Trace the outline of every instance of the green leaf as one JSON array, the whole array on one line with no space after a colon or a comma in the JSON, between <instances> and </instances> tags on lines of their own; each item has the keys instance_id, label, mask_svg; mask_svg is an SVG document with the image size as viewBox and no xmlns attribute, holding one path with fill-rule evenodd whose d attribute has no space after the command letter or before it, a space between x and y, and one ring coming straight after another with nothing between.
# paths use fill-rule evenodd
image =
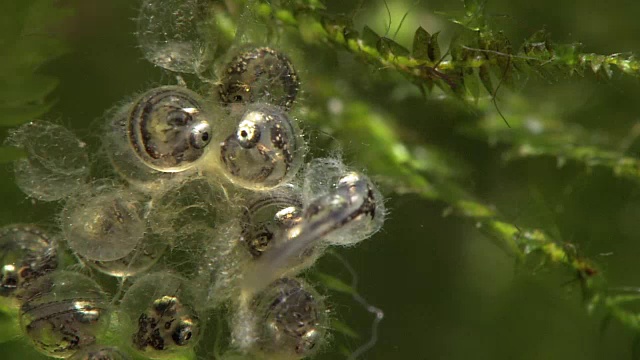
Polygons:
<instances>
[{"instance_id":1,"label":"green leaf","mask_svg":"<svg viewBox=\"0 0 640 360\"><path fill-rule=\"evenodd\" d=\"M0 107L8 105L20 105L37 102L43 99L55 89L59 83L58 79L51 76L36 74L30 74L25 76L0 76L0 83L4 85L0 89Z\"/></svg>"},{"instance_id":2,"label":"green leaf","mask_svg":"<svg viewBox=\"0 0 640 360\"><path fill-rule=\"evenodd\" d=\"M68 48L55 28L65 20L72 12L71 8L62 6L51 0L25 0L21 1L10 1L3 9L3 20L0 20L0 46L4 49L0 57L0 83L2 87L0 91L0 126L12 126L33 120L50 110L53 103L46 100L58 85L58 80L50 76L35 73L45 63L67 52Z\"/></svg>"},{"instance_id":3,"label":"green leaf","mask_svg":"<svg viewBox=\"0 0 640 360\"><path fill-rule=\"evenodd\" d=\"M366 26L364 26L361 36L362 36L362 42L366 45L375 49L381 37L374 32L370 27Z\"/></svg>"},{"instance_id":4,"label":"green leaf","mask_svg":"<svg viewBox=\"0 0 640 360\"><path fill-rule=\"evenodd\" d=\"M56 102L46 102L48 103L20 106L9 106L11 107L4 106L0 106L0 126L15 126L38 119L42 115L48 112Z\"/></svg>"},{"instance_id":5,"label":"green leaf","mask_svg":"<svg viewBox=\"0 0 640 360\"><path fill-rule=\"evenodd\" d=\"M489 94L493 95L494 93L494 87L492 82L490 68L488 64L483 64L478 70L478 74L481 81L483 85Z\"/></svg>"},{"instance_id":6,"label":"green leaf","mask_svg":"<svg viewBox=\"0 0 640 360\"><path fill-rule=\"evenodd\" d=\"M552 58L552 45L549 39L549 34L545 28L536 32L524 42L522 48L522 52L529 57L537 57L546 60Z\"/></svg>"},{"instance_id":7,"label":"green leaf","mask_svg":"<svg viewBox=\"0 0 640 360\"><path fill-rule=\"evenodd\" d=\"M441 32L436 32L430 37L428 49L428 58L435 62L441 60L441 51L438 42L438 37L440 33Z\"/></svg>"},{"instance_id":8,"label":"green leaf","mask_svg":"<svg viewBox=\"0 0 640 360\"><path fill-rule=\"evenodd\" d=\"M483 9L484 4L485 3L478 0L464 0L464 5L465 11L468 16L473 16Z\"/></svg>"},{"instance_id":9,"label":"green leaf","mask_svg":"<svg viewBox=\"0 0 640 360\"><path fill-rule=\"evenodd\" d=\"M473 30L477 31L481 29L484 25L484 10L486 1L480 0L464 0L465 13L466 17L464 25Z\"/></svg>"},{"instance_id":10,"label":"green leaf","mask_svg":"<svg viewBox=\"0 0 640 360\"><path fill-rule=\"evenodd\" d=\"M419 26L414 35L413 49L412 53L414 58L424 60L430 60L435 62L441 60L441 51L438 42L438 37L440 32L437 32L432 35L427 32L426 30Z\"/></svg>"},{"instance_id":11,"label":"green leaf","mask_svg":"<svg viewBox=\"0 0 640 360\"><path fill-rule=\"evenodd\" d=\"M464 42L463 36L459 33L455 33L450 42L449 48L449 52L453 62L460 62L464 60L463 57L464 52L462 46Z\"/></svg>"},{"instance_id":12,"label":"green leaf","mask_svg":"<svg viewBox=\"0 0 640 360\"><path fill-rule=\"evenodd\" d=\"M387 56L391 55L398 56L410 56L410 51L401 45L391 39L384 37L379 39L376 47L380 54Z\"/></svg>"},{"instance_id":13,"label":"green leaf","mask_svg":"<svg viewBox=\"0 0 640 360\"><path fill-rule=\"evenodd\" d=\"M605 56L601 55L595 55L591 60L591 68L594 73L597 74L600 70L605 60Z\"/></svg>"},{"instance_id":14,"label":"green leaf","mask_svg":"<svg viewBox=\"0 0 640 360\"><path fill-rule=\"evenodd\" d=\"M424 60L429 60L429 45L431 36L424 28L420 27L415 31L412 50L412 55L415 59Z\"/></svg>"},{"instance_id":15,"label":"green leaf","mask_svg":"<svg viewBox=\"0 0 640 360\"><path fill-rule=\"evenodd\" d=\"M473 69L469 69L469 71L466 71L464 77L464 83L467 90L476 103L477 103L479 96L480 90L480 86L479 77Z\"/></svg>"}]
</instances>

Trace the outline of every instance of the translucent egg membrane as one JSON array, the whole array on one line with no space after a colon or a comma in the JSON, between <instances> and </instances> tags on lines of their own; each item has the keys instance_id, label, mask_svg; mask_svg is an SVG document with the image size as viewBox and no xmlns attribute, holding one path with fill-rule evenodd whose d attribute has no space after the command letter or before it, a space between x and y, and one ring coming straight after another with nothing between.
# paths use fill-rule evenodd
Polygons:
<instances>
[{"instance_id":1,"label":"translucent egg membrane","mask_svg":"<svg viewBox=\"0 0 640 360\"><path fill-rule=\"evenodd\" d=\"M75 193L80 186L86 183L90 172L89 160L85 143L81 141L70 131L60 125L44 121L33 121L11 131L5 142L6 145L15 146L25 151L27 157L14 161L14 171L16 184L25 194L36 199L44 201L54 201L63 199Z\"/></svg>"},{"instance_id":2,"label":"translucent egg membrane","mask_svg":"<svg viewBox=\"0 0 640 360\"><path fill-rule=\"evenodd\" d=\"M198 277L205 265L205 252L212 246L219 231L219 227L225 214L219 214L225 211L230 204L220 186L213 185L208 179L200 177L186 180L172 187L152 200L149 219L152 234L169 242L169 247L161 260L161 264L188 278Z\"/></svg>"},{"instance_id":3,"label":"translucent egg membrane","mask_svg":"<svg viewBox=\"0 0 640 360\"><path fill-rule=\"evenodd\" d=\"M144 216L144 199L136 193L108 182L95 184L67 202L60 216L60 220L63 233L69 247L78 255L88 260L109 261L120 259L130 254L139 244L143 240L147 226Z\"/></svg>"},{"instance_id":4,"label":"translucent egg membrane","mask_svg":"<svg viewBox=\"0 0 640 360\"><path fill-rule=\"evenodd\" d=\"M137 35L138 43L146 59L156 65L171 71L185 73L199 73L206 69L212 59L216 46L215 34L213 31L212 16L209 9L210 3L204 0L143 0L137 20Z\"/></svg>"},{"instance_id":5,"label":"translucent egg membrane","mask_svg":"<svg viewBox=\"0 0 640 360\"><path fill-rule=\"evenodd\" d=\"M244 106L255 103L267 103L289 110L293 105L297 97L300 86L300 80L292 62L283 52L271 47L245 45L236 50L234 55L222 68L219 75L218 95L223 105L228 107L231 113L241 112Z\"/></svg>"}]
</instances>

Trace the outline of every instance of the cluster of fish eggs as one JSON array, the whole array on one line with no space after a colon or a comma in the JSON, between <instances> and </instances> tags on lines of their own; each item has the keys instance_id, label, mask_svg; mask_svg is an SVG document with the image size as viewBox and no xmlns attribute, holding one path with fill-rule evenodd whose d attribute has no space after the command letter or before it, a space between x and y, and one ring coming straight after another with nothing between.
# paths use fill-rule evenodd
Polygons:
<instances>
[{"instance_id":1,"label":"cluster of fish eggs","mask_svg":"<svg viewBox=\"0 0 640 360\"><path fill-rule=\"evenodd\" d=\"M297 71L285 53L271 46L247 44L229 51L228 61L219 67L215 90L202 95L180 84L151 88L109 111L101 131L102 151L89 155L87 145L62 125L36 120L13 131L5 142L20 148L28 155L14 163L15 182L30 198L60 203L55 226L46 227L24 224L7 225L0 230L0 291L4 304L18 311L21 330L38 351L55 358L90 359L174 359L193 355L200 340L209 343L221 340L207 323L216 319L215 324L228 330L227 350L223 358L300 359L314 355L328 341L328 316L324 299L301 274L315 263L329 245L347 246L367 238L381 228L385 213L381 195L367 176L344 165L338 158L305 159L307 146L298 123L305 120L292 117L301 83ZM188 73L200 66L201 43L179 40L185 36L176 15L197 11L193 1L144 1L141 10L139 39L149 61L170 71ZM120 279L116 290L106 290L104 277ZM158 22L149 22L149 17L166 19L171 28L158 29ZM63 253L73 254L74 262L63 261Z\"/></svg>"}]
</instances>

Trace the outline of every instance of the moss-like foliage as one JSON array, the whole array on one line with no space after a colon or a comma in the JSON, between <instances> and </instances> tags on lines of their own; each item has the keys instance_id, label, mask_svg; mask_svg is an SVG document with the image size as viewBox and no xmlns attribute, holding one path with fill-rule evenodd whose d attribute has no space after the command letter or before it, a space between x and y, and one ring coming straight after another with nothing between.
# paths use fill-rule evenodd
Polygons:
<instances>
[{"instance_id":1,"label":"moss-like foliage","mask_svg":"<svg viewBox=\"0 0 640 360\"><path fill-rule=\"evenodd\" d=\"M55 4L49 0L27 0L23 1L9 1L3 8L0 23L0 44L3 49L0 59L0 112L0 127L15 126L38 118L49 111L56 102L48 96L58 87L59 79L39 72L40 68L48 62L60 56L69 50L62 39L55 35L63 20L72 14L72 10ZM20 153L10 148L0 147L0 162L10 161L18 157Z\"/></svg>"},{"instance_id":2,"label":"moss-like foliage","mask_svg":"<svg viewBox=\"0 0 640 360\"><path fill-rule=\"evenodd\" d=\"M595 166L609 168L616 176L640 181L640 162L612 144L597 141L597 136L579 125L571 125L549 114L541 113L515 95L499 105L495 102L501 87L516 89L532 77L556 82L569 77L591 75L598 79L611 79L617 72L625 76L640 77L640 62L631 54L602 55L582 52L580 44L556 44L544 29L534 33L516 49L501 31L490 28L485 17L483 1L464 1L464 11L457 16L445 15L460 27L447 47L442 45L438 32L431 34L421 27L416 29L411 50L388 37L377 34L368 26L357 30L350 18L327 13L320 1L292 0L277 5L261 1L249 2L247 6L279 36L295 35L303 43L349 52L356 60L391 73L401 74L409 83L416 85L426 98L437 89L439 93L465 103L480 115L479 121L463 126L459 131L472 137L508 145L502 154L505 161L528 157L550 156L556 158L560 167L568 161L584 164L587 169ZM484 203L465 188L464 181L455 176L465 166L455 161L444 151L418 143L406 142L401 122L390 114L378 110L319 75L313 78L313 100L317 108L331 99L342 99L339 113L312 112L310 117L317 127L329 130L332 136L344 143L354 144L353 156L391 190L400 193L413 193L445 204L445 213L466 218L507 252L524 262L529 256L545 267L563 266L580 281L589 312L604 310L608 315L635 330L640 330L639 315L625 307L629 302L640 300L638 296L610 294L607 281L595 262L580 255L576 249L543 229L521 227L505 218L493 206Z\"/></svg>"},{"instance_id":3,"label":"moss-like foliage","mask_svg":"<svg viewBox=\"0 0 640 360\"><path fill-rule=\"evenodd\" d=\"M411 51L387 36L380 36L367 26L361 30L355 29L349 18L335 16L322 12L323 6L317 1L293 1L281 7L259 2L255 3L256 13L271 23L297 27L306 42L327 43L341 47L352 53L365 62L401 73L423 90L432 90L434 86L461 97L477 99L480 95L480 85L494 97L502 83L513 86L517 85L518 81L536 75L553 80L561 76L590 73L605 78L612 78L615 68L626 75L640 77L640 62L631 54L618 54L604 55L581 52L581 44L555 44L545 30L538 31L525 40L519 49L515 49L502 32L491 29L485 21L484 2L466 0L463 14L449 19L462 27L451 42L445 55L438 40L439 32L431 34L421 27L416 29Z\"/></svg>"}]
</instances>

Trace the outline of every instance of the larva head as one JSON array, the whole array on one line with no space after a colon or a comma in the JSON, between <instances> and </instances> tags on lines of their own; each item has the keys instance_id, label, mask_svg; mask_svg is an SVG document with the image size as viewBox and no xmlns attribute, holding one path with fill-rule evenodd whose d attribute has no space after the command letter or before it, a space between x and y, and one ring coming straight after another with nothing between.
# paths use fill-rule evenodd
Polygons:
<instances>
[{"instance_id":1,"label":"larva head","mask_svg":"<svg viewBox=\"0 0 640 360\"><path fill-rule=\"evenodd\" d=\"M297 126L281 108L266 104L257 104L247 108L233 132L220 145L220 158L225 175L233 182L243 187L253 189L269 189L282 184L293 177L300 166L304 150L304 142Z\"/></svg>"},{"instance_id":2,"label":"larva head","mask_svg":"<svg viewBox=\"0 0 640 360\"><path fill-rule=\"evenodd\" d=\"M57 248L55 243L44 231L33 225L8 225L0 229L0 276L0 296L7 297L20 297L24 289L33 281L49 272L54 270L58 267Z\"/></svg>"},{"instance_id":3,"label":"larva head","mask_svg":"<svg viewBox=\"0 0 640 360\"><path fill-rule=\"evenodd\" d=\"M267 47L259 47L240 52L225 67L219 87L219 93L222 103L230 106L247 104L259 102L267 102L281 107L288 110L293 104L299 89L299 81L298 76L291 62L283 53Z\"/></svg>"},{"instance_id":4,"label":"larva head","mask_svg":"<svg viewBox=\"0 0 640 360\"><path fill-rule=\"evenodd\" d=\"M127 116L126 131L129 143L134 152L144 164L153 169L164 172L178 172L192 167L194 163L202 157L212 137L211 120L211 115L206 112L201 97L195 93L185 88L174 86L164 86L147 91L133 103Z\"/></svg>"}]
</instances>

